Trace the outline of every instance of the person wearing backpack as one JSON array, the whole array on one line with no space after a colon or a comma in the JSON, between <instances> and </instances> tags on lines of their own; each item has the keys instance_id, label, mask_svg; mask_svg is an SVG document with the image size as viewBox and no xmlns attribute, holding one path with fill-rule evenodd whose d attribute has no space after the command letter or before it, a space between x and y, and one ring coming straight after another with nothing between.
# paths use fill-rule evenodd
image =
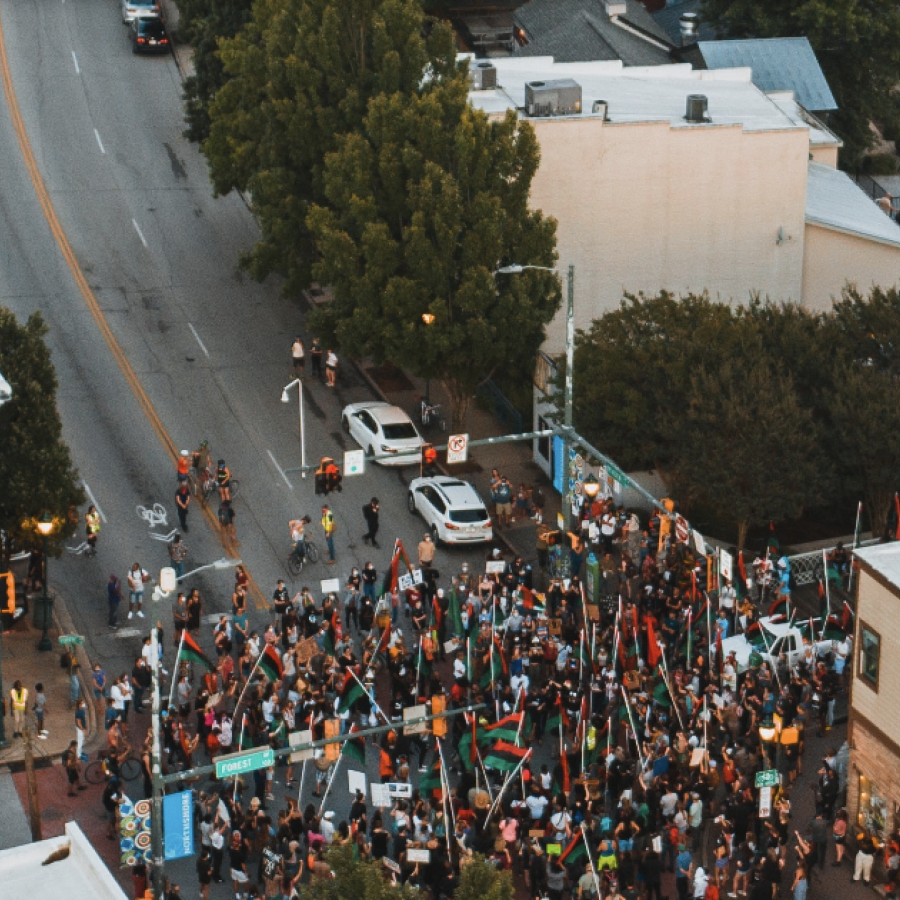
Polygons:
<instances>
[{"instance_id":1,"label":"person wearing backpack","mask_svg":"<svg viewBox=\"0 0 900 900\"><path fill-rule=\"evenodd\" d=\"M79 757L77 747L77 740L72 740L67 748L62 755L62 762L65 769L69 785L68 796L76 796L76 788L80 791L86 789L86 785L81 781Z\"/></svg>"}]
</instances>

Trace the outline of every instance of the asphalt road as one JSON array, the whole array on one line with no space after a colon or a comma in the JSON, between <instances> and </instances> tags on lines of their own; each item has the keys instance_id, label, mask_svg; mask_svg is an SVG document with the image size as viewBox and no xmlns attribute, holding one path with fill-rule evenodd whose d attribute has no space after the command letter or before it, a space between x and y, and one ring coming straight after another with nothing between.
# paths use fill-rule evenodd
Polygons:
<instances>
[{"instance_id":1,"label":"asphalt road","mask_svg":"<svg viewBox=\"0 0 900 900\"><path fill-rule=\"evenodd\" d=\"M262 599L270 597L278 577L287 578L288 519L307 512L314 518L313 538L323 545L312 481L283 471L299 464L296 394L283 405L280 390L290 380L289 347L295 332L309 339L299 304L282 296L277 278L258 285L236 271L237 258L257 237L255 222L240 197L213 198L202 155L183 138L181 83L172 57L133 57L115 0L0 3L0 19L11 88L0 110L0 221L4 236L0 251L0 301L22 318L39 309L49 325L48 341L60 382L58 398L66 438L86 486L103 515L98 554L93 560L67 552L50 562L49 580L66 601L91 658L101 661L109 672L130 671L142 638L157 615L171 635L171 607L166 602L114 633L106 627L105 585L110 572L122 578L135 561L155 575L168 561L164 542L153 538L175 529L175 452L208 439L214 457L223 456L243 486L235 504L240 553L260 591L250 625L260 629L267 621ZM370 559L383 571L394 536L413 554L425 526L406 511L406 485L417 471L372 467L329 498L336 515L338 566L317 565L292 587L347 573ZM340 433L340 411L346 403L371 398L370 388L351 367L344 367L337 390L308 384L306 426L308 460L356 446ZM227 556L216 528L195 508L189 518L187 570ZM232 572L209 570L189 581L201 589L206 614L230 610ZM381 551L373 557L360 539L365 529L360 508L375 494L382 501ZM447 574L482 556L481 550L438 552L438 567ZM151 527L136 510L162 503L168 520ZM201 643L211 649L211 626Z\"/></svg>"}]
</instances>

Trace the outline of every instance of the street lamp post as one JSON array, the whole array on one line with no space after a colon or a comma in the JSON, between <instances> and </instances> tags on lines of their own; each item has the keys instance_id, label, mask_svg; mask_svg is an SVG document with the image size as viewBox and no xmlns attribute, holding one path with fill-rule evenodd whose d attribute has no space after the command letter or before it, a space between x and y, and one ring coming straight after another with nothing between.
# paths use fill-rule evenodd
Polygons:
<instances>
[{"instance_id":1,"label":"street lamp post","mask_svg":"<svg viewBox=\"0 0 900 900\"><path fill-rule=\"evenodd\" d=\"M563 438L563 508L564 521L567 529L570 521L572 501L569 485L569 451L570 443L569 432L573 426L573 379L574 355L574 264L569 264L567 271L567 299L565 351L566 359L566 369L564 385L564 425L567 431ZM560 270L552 267L512 264L496 270L495 274L517 274L528 269L546 271L560 274Z\"/></svg>"},{"instance_id":2,"label":"street lamp post","mask_svg":"<svg viewBox=\"0 0 900 900\"><path fill-rule=\"evenodd\" d=\"M47 539L53 528L53 520L48 512L44 512L37 525L38 529L42 536L43 568L42 619L42 635L37 646L38 652L48 652L52 650L52 644L48 633L52 618L52 599L48 591L48 581L47 576L48 568Z\"/></svg>"},{"instance_id":3,"label":"street lamp post","mask_svg":"<svg viewBox=\"0 0 900 900\"><path fill-rule=\"evenodd\" d=\"M289 402L288 390L294 386L298 387L298 410L299 422L300 446L301 478L306 478L305 445L305 430L303 396L303 385L300 378L296 378L282 389L281 401L285 403Z\"/></svg>"},{"instance_id":4,"label":"street lamp post","mask_svg":"<svg viewBox=\"0 0 900 900\"><path fill-rule=\"evenodd\" d=\"M430 406L430 372L426 374L425 391L425 396L424 401L426 406ZM421 315L422 320L426 326L431 326L434 322L436 317L433 313L426 312Z\"/></svg>"}]
</instances>

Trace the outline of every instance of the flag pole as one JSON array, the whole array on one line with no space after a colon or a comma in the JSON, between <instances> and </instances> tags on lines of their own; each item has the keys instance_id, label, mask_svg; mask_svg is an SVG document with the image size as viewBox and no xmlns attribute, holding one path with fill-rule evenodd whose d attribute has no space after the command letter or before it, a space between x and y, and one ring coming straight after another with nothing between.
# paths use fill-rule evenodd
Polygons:
<instances>
[{"instance_id":1,"label":"flag pole","mask_svg":"<svg viewBox=\"0 0 900 900\"><path fill-rule=\"evenodd\" d=\"M300 784L298 792L298 809L302 801L302 796L305 780L308 760L304 758L301 769L301 773Z\"/></svg>"},{"instance_id":2,"label":"flag pole","mask_svg":"<svg viewBox=\"0 0 900 900\"><path fill-rule=\"evenodd\" d=\"M175 661L173 668L173 677L170 684L170 689L167 710L172 707L174 693L177 682L179 678L179 665L180 657L184 642L185 634L187 627L182 629Z\"/></svg>"},{"instance_id":3,"label":"flag pole","mask_svg":"<svg viewBox=\"0 0 900 900\"><path fill-rule=\"evenodd\" d=\"M337 772L344 754L340 754L334 765L334 768L331 774L317 814L321 816L324 806L332 786L336 780Z\"/></svg>"},{"instance_id":4,"label":"flag pole","mask_svg":"<svg viewBox=\"0 0 900 900\"><path fill-rule=\"evenodd\" d=\"M634 738L637 753L642 771L644 766L640 743L636 730L626 690L623 684L620 687Z\"/></svg>"},{"instance_id":5,"label":"flag pole","mask_svg":"<svg viewBox=\"0 0 900 900\"><path fill-rule=\"evenodd\" d=\"M591 866L592 874L596 892L595 897L599 898L602 896L598 879L596 868L593 864L591 849L587 837L585 824L582 821L580 828L587 852L588 862L592 864Z\"/></svg>"},{"instance_id":6,"label":"flag pole","mask_svg":"<svg viewBox=\"0 0 900 900\"><path fill-rule=\"evenodd\" d=\"M670 681L668 677L668 671L665 659L665 655L661 654L660 658L662 662L660 669L660 673L662 674L664 683L665 683L678 719L682 729L684 732L686 730L684 724L676 699L672 690Z\"/></svg>"},{"instance_id":7,"label":"flag pole","mask_svg":"<svg viewBox=\"0 0 900 900\"><path fill-rule=\"evenodd\" d=\"M379 704L374 701L373 697L370 697L371 705L378 715L380 715L387 725L392 725L393 723L388 718L382 710ZM369 696L369 692L365 685L359 678L351 667L347 669L363 690L366 695Z\"/></svg>"},{"instance_id":8,"label":"flag pole","mask_svg":"<svg viewBox=\"0 0 900 900\"><path fill-rule=\"evenodd\" d=\"M858 501L858 505L854 535L854 542L853 551L859 547L861 531L861 523L862 501ZM854 570L853 556L851 552L850 561L850 569L848 581L848 592L852 591Z\"/></svg>"},{"instance_id":9,"label":"flag pole","mask_svg":"<svg viewBox=\"0 0 900 900\"><path fill-rule=\"evenodd\" d=\"M454 834L456 827L452 804L449 803L449 784L446 774L440 736L435 738L439 756L441 781L446 843L447 843L448 858L451 858L451 824Z\"/></svg>"},{"instance_id":10,"label":"flag pole","mask_svg":"<svg viewBox=\"0 0 900 900\"><path fill-rule=\"evenodd\" d=\"M485 820L485 824L490 820L505 791L508 784L513 777L517 774L524 764L532 755L534 749L529 749L512 772L508 774L489 811Z\"/></svg>"}]
</instances>

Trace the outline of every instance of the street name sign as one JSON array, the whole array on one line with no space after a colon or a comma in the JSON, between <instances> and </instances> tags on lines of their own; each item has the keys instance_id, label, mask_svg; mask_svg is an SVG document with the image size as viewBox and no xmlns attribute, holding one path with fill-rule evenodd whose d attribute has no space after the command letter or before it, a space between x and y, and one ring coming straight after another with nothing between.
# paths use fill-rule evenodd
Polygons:
<instances>
[{"instance_id":1,"label":"street name sign","mask_svg":"<svg viewBox=\"0 0 900 900\"><path fill-rule=\"evenodd\" d=\"M217 779L232 777L253 771L262 768L266 768L274 765L274 752L271 747L259 750L248 751L220 757L215 760L216 775Z\"/></svg>"}]
</instances>

